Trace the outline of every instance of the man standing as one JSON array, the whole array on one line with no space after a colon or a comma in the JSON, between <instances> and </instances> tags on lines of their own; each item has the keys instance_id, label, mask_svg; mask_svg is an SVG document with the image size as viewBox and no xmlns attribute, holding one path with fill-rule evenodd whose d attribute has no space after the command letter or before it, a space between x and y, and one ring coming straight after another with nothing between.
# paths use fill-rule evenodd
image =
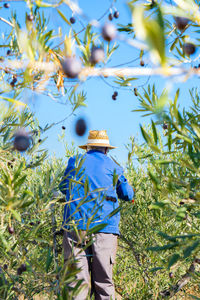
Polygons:
<instances>
[{"instance_id":1,"label":"man standing","mask_svg":"<svg viewBox=\"0 0 200 300\"><path fill-rule=\"evenodd\" d=\"M117 237L119 234L119 224L120 218L118 198L127 201L133 200L134 193L123 174L123 169L110 158L107 155L109 149L114 149L115 147L111 146L105 130L98 131L94 130L89 132L88 144L78 147L87 150L86 154L77 156L70 158L62 181L60 185L60 189L66 196L67 202L65 206L63 220L64 235L63 239L64 255L65 262L72 253L72 249L77 262L76 265L81 271L76 275L77 280L82 280L86 287L73 300L86 300L91 287L95 296L95 300L106 300L115 299L115 292L112 277L112 267L115 260L117 245ZM93 241L87 248L87 242L83 243L83 238L89 231L94 230Z\"/></svg>"}]
</instances>

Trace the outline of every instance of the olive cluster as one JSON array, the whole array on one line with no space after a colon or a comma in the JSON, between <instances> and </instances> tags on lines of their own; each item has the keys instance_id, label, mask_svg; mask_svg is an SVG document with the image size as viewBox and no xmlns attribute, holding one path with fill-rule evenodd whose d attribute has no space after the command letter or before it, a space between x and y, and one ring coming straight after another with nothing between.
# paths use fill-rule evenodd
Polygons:
<instances>
[{"instance_id":1,"label":"olive cluster","mask_svg":"<svg viewBox=\"0 0 200 300\"><path fill-rule=\"evenodd\" d=\"M176 27L181 31L185 30L187 25L188 25L189 19L188 19L184 17L177 17L179 16L175 17ZM185 54L189 56L195 53L196 49L196 47L193 43L189 42L187 42L183 44L183 50Z\"/></svg>"}]
</instances>

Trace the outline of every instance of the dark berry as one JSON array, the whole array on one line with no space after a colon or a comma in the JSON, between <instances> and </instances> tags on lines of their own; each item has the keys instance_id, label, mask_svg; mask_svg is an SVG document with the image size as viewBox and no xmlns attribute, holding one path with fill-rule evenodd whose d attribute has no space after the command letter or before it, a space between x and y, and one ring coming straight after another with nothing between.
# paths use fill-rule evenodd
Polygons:
<instances>
[{"instance_id":1,"label":"dark berry","mask_svg":"<svg viewBox=\"0 0 200 300\"><path fill-rule=\"evenodd\" d=\"M63 70L67 77L71 78L75 78L78 77L78 76L81 71L81 62L77 59L73 57L69 57L67 58L66 58L62 64Z\"/></svg>"},{"instance_id":2,"label":"dark berry","mask_svg":"<svg viewBox=\"0 0 200 300\"><path fill-rule=\"evenodd\" d=\"M196 46L192 43L185 43L183 46L183 48L184 52L188 55L190 55L194 54L196 50Z\"/></svg>"},{"instance_id":3,"label":"dark berry","mask_svg":"<svg viewBox=\"0 0 200 300\"><path fill-rule=\"evenodd\" d=\"M64 126L62 126L62 129L65 130L67 128Z\"/></svg>"},{"instance_id":4,"label":"dark berry","mask_svg":"<svg viewBox=\"0 0 200 300\"><path fill-rule=\"evenodd\" d=\"M8 228L8 232L11 234L14 234L14 228L9 226Z\"/></svg>"},{"instance_id":5,"label":"dark berry","mask_svg":"<svg viewBox=\"0 0 200 300\"><path fill-rule=\"evenodd\" d=\"M169 278L173 278L174 276L174 275L171 271L169 274Z\"/></svg>"},{"instance_id":6,"label":"dark berry","mask_svg":"<svg viewBox=\"0 0 200 300\"><path fill-rule=\"evenodd\" d=\"M176 26L179 30L183 30L185 28L189 21L187 18L181 17L175 17L176 25Z\"/></svg>"},{"instance_id":7,"label":"dark berry","mask_svg":"<svg viewBox=\"0 0 200 300\"><path fill-rule=\"evenodd\" d=\"M3 267L4 270L7 270L8 269L8 265L6 264L4 264Z\"/></svg>"},{"instance_id":8,"label":"dark berry","mask_svg":"<svg viewBox=\"0 0 200 300\"><path fill-rule=\"evenodd\" d=\"M115 19L119 18L119 13L120 12L116 11L114 13L114 18L117 18Z\"/></svg>"},{"instance_id":9,"label":"dark berry","mask_svg":"<svg viewBox=\"0 0 200 300\"><path fill-rule=\"evenodd\" d=\"M20 275L21 275L23 271L22 270L20 267L17 269L17 274Z\"/></svg>"},{"instance_id":10,"label":"dark berry","mask_svg":"<svg viewBox=\"0 0 200 300\"><path fill-rule=\"evenodd\" d=\"M137 96L138 96L137 89L138 88L134 88L134 95Z\"/></svg>"},{"instance_id":11,"label":"dark berry","mask_svg":"<svg viewBox=\"0 0 200 300\"><path fill-rule=\"evenodd\" d=\"M14 140L14 146L15 150L20 151L22 152L27 150L29 148L30 144L30 138L28 134L22 129L23 130L19 130L15 135Z\"/></svg>"},{"instance_id":12,"label":"dark berry","mask_svg":"<svg viewBox=\"0 0 200 300\"><path fill-rule=\"evenodd\" d=\"M76 19L73 17L70 18L70 23L73 24L76 22Z\"/></svg>"},{"instance_id":13,"label":"dark berry","mask_svg":"<svg viewBox=\"0 0 200 300\"><path fill-rule=\"evenodd\" d=\"M99 47L93 47L91 51L90 61L93 65L94 64L98 63L104 60L105 56L104 57L104 52L103 48Z\"/></svg>"},{"instance_id":14,"label":"dark berry","mask_svg":"<svg viewBox=\"0 0 200 300\"><path fill-rule=\"evenodd\" d=\"M117 97L118 96L118 92L116 91L114 91L113 95Z\"/></svg>"},{"instance_id":15,"label":"dark berry","mask_svg":"<svg viewBox=\"0 0 200 300\"><path fill-rule=\"evenodd\" d=\"M82 118L81 118L77 120L75 127L75 131L78 136L83 136L85 133L87 129L87 126L85 120Z\"/></svg>"},{"instance_id":16,"label":"dark berry","mask_svg":"<svg viewBox=\"0 0 200 300\"><path fill-rule=\"evenodd\" d=\"M38 143L41 143L42 139L40 139L39 138Z\"/></svg>"},{"instance_id":17,"label":"dark berry","mask_svg":"<svg viewBox=\"0 0 200 300\"><path fill-rule=\"evenodd\" d=\"M114 100L116 100L117 99L115 95L113 93L112 98Z\"/></svg>"},{"instance_id":18,"label":"dark berry","mask_svg":"<svg viewBox=\"0 0 200 300\"><path fill-rule=\"evenodd\" d=\"M113 14L111 13L108 15L108 18L111 22L113 19Z\"/></svg>"},{"instance_id":19,"label":"dark berry","mask_svg":"<svg viewBox=\"0 0 200 300\"><path fill-rule=\"evenodd\" d=\"M179 205L184 205L184 203L185 202L181 201L180 200Z\"/></svg>"},{"instance_id":20,"label":"dark berry","mask_svg":"<svg viewBox=\"0 0 200 300\"><path fill-rule=\"evenodd\" d=\"M140 66L144 67L143 66L145 65L143 60L140 61Z\"/></svg>"},{"instance_id":21,"label":"dark berry","mask_svg":"<svg viewBox=\"0 0 200 300\"><path fill-rule=\"evenodd\" d=\"M27 20L31 22L34 20L34 16L32 15L27 15Z\"/></svg>"},{"instance_id":22,"label":"dark berry","mask_svg":"<svg viewBox=\"0 0 200 300\"><path fill-rule=\"evenodd\" d=\"M7 50L7 55L10 55L11 54L11 50Z\"/></svg>"},{"instance_id":23,"label":"dark berry","mask_svg":"<svg viewBox=\"0 0 200 300\"><path fill-rule=\"evenodd\" d=\"M154 9L155 4L155 0L152 0L151 4L150 5L151 10L153 7Z\"/></svg>"},{"instance_id":24,"label":"dark berry","mask_svg":"<svg viewBox=\"0 0 200 300\"><path fill-rule=\"evenodd\" d=\"M114 25L110 23L107 23L103 26L102 31L102 36L104 40L109 41L113 40L116 36L116 29Z\"/></svg>"},{"instance_id":25,"label":"dark berry","mask_svg":"<svg viewBox=\"0 0 200 300\"><path fill-rule=\"evenodd\" d=\"M17 81L17 77L15 76L14 75L12 80L13 84L15 84Z\"/></svg>"},{"instance_id":26,"label":"dark berry","mask_svg":"<svg viewBox=\"0 0 200 300\"><path fill-rule=\"evenodd\" d=\"M12 80L10 83L11 87L14 87L15 85L15 84Z\"/></svg>"},{"instance_id":27,"label":"dark berry","mask_svg":"<svg viewBox=\"0 0 200 300\"><path fill-rule=\"evenodd\" d=\"M183 220L187 220L188 216L187 218L187 214L185 214L185 218L184 216Z\"/></svg>"},{"instance_id":28,"label":"dark berry","mask_svg":"<svg viewBox=\"0 0 200 300\"><path fill-rule=\"evenodd\" d=\"M4 8L9 8L11 6L7 3L4 3Z\"/></svg>"},{"instance_id":29,"label":"dark berry","mask_svg":"<svg viewBox=\"0 0 200 300\"><path fill-rule=\"evenodd\" d=\"M30 225L33 226L36 224L34 222L30 222Z\"/></svg>"},{"instance_id":30,"label":"dark berry","mask_svg":"<svg viewBox=\"0 0 200 300\"><path fill-rule=\"evenodd\" d=\"M162 127L163 127L164 130L168 129L168 126L165 122Z\"/></svg>"},{"instance_id":31,"label":"dark berry","mask_svg":"<svg viewBox=\"0 0 200 300\"><path fill-rule=\"evenodd\" d=\"M22 263L20 267L23 273L24 272L27 270L26 264L23 263L23 265Z\"/></svg>"}]
</instances>

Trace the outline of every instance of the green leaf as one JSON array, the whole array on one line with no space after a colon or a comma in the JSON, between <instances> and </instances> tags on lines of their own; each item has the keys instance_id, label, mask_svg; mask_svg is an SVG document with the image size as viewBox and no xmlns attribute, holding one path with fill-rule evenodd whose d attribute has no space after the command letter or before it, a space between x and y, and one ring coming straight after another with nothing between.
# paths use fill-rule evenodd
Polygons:
<instances>
[{"instance_id":1,"label":"green leaf","mask_svg":"<svg viewBox=\"0 0 200 300\"><path fill-rule=\"evenodd\" d=\"M156 251L154 252L161 251L171 249L177 247L179 244L179 242L174 242L176 243L169 244L162 246L149 247L145 250Z\"/></svg>"},{"instance_id":2,"label":"green leaf","mask_svg":"<svg viewBox=\"0 0 200 300\"><path fill-rule=\"evenodd\" d=\"M149 146L154 152L159 153L161 152L160 148L152 143L149 143Z\"/></svg>"},{"instance_id":3,"label":"green leaf","mask_svg":"<svg viewBox=\"0 0 200 300\"><path fill-rule=\"evenodd\" d=\"M158 140L157 130L156 129L155 124L152 119L151 123L152 123L153 134L155 143L157 144Z\"/></svg>"},{"instance_id":4,"label":"green leaf","mask_svg":"<svg viewBox=\"0 0 200 300\"><path fill-rule=\"evenodd\" d=\"M84 185L84 183L80 181L76 180L72 179L74 178L69 178L69 181L77 184Z\"/></svg>"},{"instance_id":5,"label":"green leaf","mask_svg":"<svg viewBox=\"0 0 200 300\"><path fill-rule=\"evenodd\" d=\"M15 210L11 209L10 210L17 221L21 222L21 217L20 213Z\"/></svg>"},{"instance_id":6,"label":"green leaf","mask_svg":"<svg viewBox=\"0 0 200 300\"><path fill-rule=\"evenodd\" d=\"M48 3L46 2L40 1L42 0L39 0L35 1L35 2L38 7L45 7L46 8L55 7L58 5Z\"/></svg>"},{"instance_id":7,"label":"green leaf","mask_svg":"<svg viewBox=\"0 0 200 300\"><path fill-rule=\"evenodd\" d=\"M155 160L156 165L157 164L162 164L160 165L167 164L178 164L178 162L170 160Z\"/></svg>"},{"instance_id":8,"label":"green leaf","mask_svg":"<svg viewBox=\"0 0 200 300\"><path fill-rule=\"evenodd\" d=\"M170 257L168 265L168 269L172 268L170 267L172 266L180 259L180 255L175 253L176 254L174 254Z\"/></svg>"},{"instance_id":9,"label":"green leaf","mask_svg":"<svg viewBox=\"0 0 200 300\"><path fill-rule=\"evenodd\" d=\"M160 181L149 169L148 173L151 179L156 187L157 188L158 188Z\"/></svg>"},{"instance_id":10,"label":"green leaf","mask_svg":"<svg viewBox=\"0 0 200 300\"><path fill-rule=\"evenodd\" d=\"M168 146L168 150L171 151L172 139L171 131L169 129L168 136L167 144Z\"/></svg>"},{"instance_id":11,"label":"green leaf","mask_svg":"<svg viewBox=\"0 0 200 300\"><path fill-rule=\"evenodd\" d=\"M158 235L165 239L170 241L174 241L175 242L176 241L176 237L170 236L166 234L163 232L159 232L161 231L157 232Z\"/></svg>"},{"instance_id":12,"label":"green leaf","mask_svg":"<svg viewBox=\"0 0 200 300\"><path fill-rule=\"evenodd\" d=\"M158 4L155 4L157 9L156 10L152 17L145 15L145 10L143 5L139 5L134 7L133 12L133 20L136 36L140 39L144 41L148 44L151 54L152 59L154 62L158 62L162 64L163 65L165 65L166 61L165 52L165 45L164 26L164 22L162 14L160 8Z\"/></svg>"},{"instance_id":13,"label":"green leaf","mask_svg":"<svg viewBox=\"0 0 200 300\"><path fill-rule=\"evenodd\" d=\"M150 137L146 132L142 126L140 125L141 132L143 137L147 143L150 143L151 142L151 138Z\"/></svg>"},{"instance_id":14,"label":"green leaf","mask_svg":"<svg viewBox=\"0 0 200 300\"><path fill-rule=\"evenodd\" d=\"M97 233L98 232L107 226L107 224L100 224L98 225L97 225L88 230L87 233L89 235L94 234L92 233Z\"/></svg>"},{"instance_id":15,"label":"green leaf","mask_svg":"<svg viewBox=\"0 0 200 300\"><path fill-rule=\"evenodd\" d=\"M149 209L161 209L165 207L167 203L161 202L155 202L149 206Z\"/></svg>"},{"instance_id":16,"label":"green leaf","mask_svg":"<svg viewBox=\"0 0 200 300\"><path fill-rule=\"evenodd\" d=\"M24 165L24 164L25 163L21 162L18 167L17 171L14 173L13 182L15 182L21 173L23 169Z\"/></svg>"},{"instance_id":17,"label":"green leaf","mask_svg":"<svg viewBox=\"0 0 200 300\"><path fill-rule=\"evenodd\" d=\"M76 162L78 165L76 169L76 174L78 174L85 160L85 158L80 158L82 159L78 162L77 160Z\"/></svg>"},{"instance_id":18,"label":"green leaf","mask_svg":"<svg viewBox=\"0 0 200 300\"><path fill-rule=\"evenodd\" d=\"M118 177L119 177L116 172L116 169L114 169L113 178L113 187L115 187L116 186L118 181Z\"/></svg>"},{"instance_id":19,"label":"green leaf","mask_svg":"<svg viewBox=\"0 0 200 300\"><path fill-rule=\"evenodd\" d=\"M159 270L162 270L164 268L162 267L155 267L149 270L149 271L153 273Z\"/></svg>"},{"instance_id":20,"label":"green leaf","mask_svg":"<svg viewBox=\"0 0 200 300\"><path fill-rule=\"evenodd\" d=\"M28 201L24 203L21 205L20 204L20 208L25 208L29 206L35 202L35 200L32 200Z\"/></svg>"},{"instance_id":21,"label":"green leaf","mask_svg":"<svg viewBox=\"0 0 200 300\"><path fill-rule=\"evenodd\" d=\"M110 218L118 213L121 209L121 207L118 207L112 211L108 216Z\"/></svg>"},{"instance_id":22,"label":"green leaf","mask_svg":"<svg viewBox=\"0 0 200 300\"><path fill-rule=\"evenodd\" d=\"M191 139L188 137L180 134L176 134L176 138L181 139L182 139L188 143L191 144L193 143Z\"/></svg>"},{"instance_id":23,"label":"green leaf","mask_svg":"<svg viewBox=\"0 0 200 300\"><path fill-rule=\"evenodd\" d=\"M26 107L27 105L24 103L18 100L15 100L15 99L3 96L0 96L0 98L11 103L16 105L17 106L22 106Z\"/></svg>"},{"instance_id":24,"label":"green leaf","mask_svg":"<svg viewBox=\"0 0 200 300\"><path fill-rule=\"evenodd\" d=\"M65 16L60 10L56 8L57 11L61 17L67 24L71 26L71 24Z\"/></svg>"},{"instance_id":25,"label":"green leaf","mask_svg":"<svg viewBox=\"0 0 200 300\"><path fill-rule=\"evenodd\" d=\"M10 249L10 247L3 234L0 234L0 238L1 244L2 245L8 250Z\"/></svg>"},{"instance_id":26,"label":"green leaf","mask_svg":"<svg viewBox=\"0 0 200 300\"><path fill-rule=\"evenodd\" d=\"M183 250L184 258L185 258L189 257L194 250L200 245L200 240L195 241L192 245L191 245L187 247Z\"/></svg>"},{"instance_id":27,"label":"green leaf","mask_svg":"<svg viewBox=\"0 0 200 300\"><path fill-rule=\"evenodd\" d=\"M84 192L85 196L88 195L89 191L89 181L88 176L85 180L84 185Z\"/></svg>"},{"instance_id":28,"label":"green leaf","mask_svg":"<svg viewBox=\"0 0 200 300\"><path fill-rule=\"evenodd\" d=\"M19 187L25 182L27 175L24 175L16 181L14 185L14 189L17 189L15 188Z\"/></svg>"},{"instance_id":29,"label":"green leaf","mask_svg":"<svg viewBox=\"0 0 200 300\"><path fill-rule=\"evenodd\" d=\"M51 253L51 248L49 248L48 251L46 261L46 271L48 274L49 268L50 267L53 257L53 255Z\"/></svg>"}]
</instances>

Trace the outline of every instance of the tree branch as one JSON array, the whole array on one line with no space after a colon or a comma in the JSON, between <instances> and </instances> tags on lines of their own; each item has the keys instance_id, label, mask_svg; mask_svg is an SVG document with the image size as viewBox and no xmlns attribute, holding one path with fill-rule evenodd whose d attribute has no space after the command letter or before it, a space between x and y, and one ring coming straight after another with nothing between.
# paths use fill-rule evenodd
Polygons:
<instances>
[{"instance_id":1,"label":"tree branch","mask_svg":"<svg viewBox=\"0 0 200 300\"><path fill-rule=\"evenodd\" d=\"M4 22L12 27L14 27L14 25L2 17L0 17L0 20Z\"/></svg>"},{"instance_id":2,"label":"tree branch","mask_svg":"<svg viewBox=\"0 0 200 300\"><path fill-rule=\"evenodd\" d=\"M122 77L127 76L125 77L136 76L144 76L161 75L165 77L176 76L183 76L200 75L200 69L190 68L190 69L174 67L142 68L138 67L128 68L102 68L84 67L80 73L78 78L82 79L86 77L95 77L99 76L110 77L115 77L117 76ZM52 62L41 62L37 61L33 62L28 62L17 60L8 60L0 63L0 67L7 67L11 69L16 69L31 68L38 71L45 71L50 73L53 72L57 72L60 67L59 65Z\"/></svg>"},{"instance_id":3,"label":"tree branch","mask_svg":"<svg viewBox=\"0 0 200 300\"><path fill-rule=\"evenodd\" d=\"M200 259L196 258L192 263L189 268L188 270L176 284L169 289L165 290L164 290L159 294L163 297L162 298L168 297L172 297L178 292L191 280L192 276L193 275L195 271L196 265L200 264Z\"/></svg>"}]
</instances>

